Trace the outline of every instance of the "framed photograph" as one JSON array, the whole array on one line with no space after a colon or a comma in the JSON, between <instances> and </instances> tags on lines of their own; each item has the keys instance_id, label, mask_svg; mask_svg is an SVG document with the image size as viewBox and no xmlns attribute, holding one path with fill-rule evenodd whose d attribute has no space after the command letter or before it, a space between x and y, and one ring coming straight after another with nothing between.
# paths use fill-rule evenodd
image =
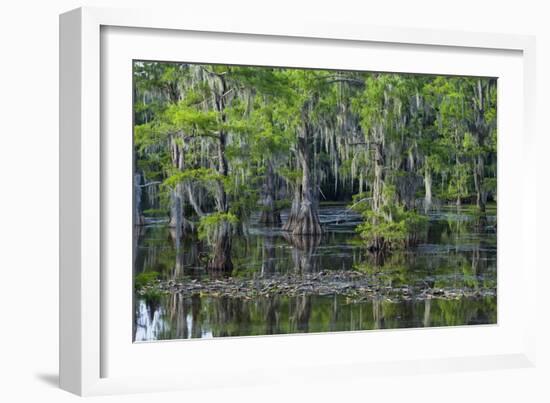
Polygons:
<instances>
[{"instance_id":1,"label":"framed photograph","mask_svg":"<svg viewBox=\"0 0 550 403\"><path fill-rule=\"evenodd\" d=\"M529 234L534 234L533 179L522 174L532 167L532 107L534 88L534 39L522 36L308 23L297 26L195 18L152 11L83 8L63 14L60 19L60 217L60 381L63 388L81 395L164 390L291 381L298 374L310 378L362 376L381 372L469 370L531 366L534 359L533 296L526 279L535 277L536 265L529 251Z\"/></svg>"}]
</instances>

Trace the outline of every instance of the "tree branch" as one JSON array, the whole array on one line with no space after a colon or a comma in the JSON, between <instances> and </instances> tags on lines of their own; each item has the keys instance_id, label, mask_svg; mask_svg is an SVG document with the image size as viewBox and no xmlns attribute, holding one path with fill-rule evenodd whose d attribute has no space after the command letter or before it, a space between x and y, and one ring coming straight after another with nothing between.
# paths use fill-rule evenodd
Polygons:
<instances>
[{"instance_id":1,"label":"tree branch","mask_svg":"<svg viewBox=\"0 0 550 403\"><path fill-rule=\"evenodd\" d=\"M189 183L188 182L185 186L188 195L188 199L191 205L196 213L199 217L203 217L204 213L200 207L196 200L193 192Z\"/></svg>"},{"instance_id":2,"label":"tree branch","mask_svg":"<svg viewBox=\"0 0 550 403\"><path fill-rule=\"evenodd\" d=\"M153 182L149 182L142 185L138 185L138 186L143 188L144 187L152 186L155 185L163 183L160 181L151 181Z\"/></svg>"}]
</instances>

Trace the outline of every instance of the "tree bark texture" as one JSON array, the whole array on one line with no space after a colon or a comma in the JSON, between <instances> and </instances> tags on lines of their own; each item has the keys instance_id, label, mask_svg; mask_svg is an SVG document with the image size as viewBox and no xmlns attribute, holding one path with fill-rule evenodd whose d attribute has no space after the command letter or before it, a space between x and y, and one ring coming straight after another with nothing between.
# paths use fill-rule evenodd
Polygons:
<instances>
[{"instance_id":1,"label":"tree bark texture","mask_svg":"<svg viewBox=\"0 0 550 403\"><path fill-rule=\"evenodd\" d=\"M298 159L302 169L301 196L300 208L294 224L291 229L292 235L317 235L322 234L322 230L319 219L316 200L313 193L319 191L315 188L314 190L314 179L311 170L311 152L310 148L311 132L311 128L305 119L302 131L298 139Z\"/></svg>"},{"instance_id":2,"label":"tree bark texture","mask_svg":"<svg viewBox=\"0 0 550 403\"><path fill-rule=\"evenodd\" d=\"M216 229L213 245L212 257L207 265L207 269L225 271L230 271L234 268L231 257L232 239L230 224L225 221L221 221ZM223 177L227 177L228 173L228 164L226 156L227 133L222 128L218 135L217 147L218 173ZM219 213L228 213L229 209L227 194L223 180L219 179L216 183L216 208ZM215 100L216 108L220 114L221 123L226 123L225 106L226 83L223 76L219 76L220 84L220 92L215 95Z\"/></svg>"},{"instance_id":3,"label":"tree bark texture","mask_svg":"<svg viewBox=\"0 0 550 403\"><path fill-rule=\"evenodd\" d=\"M275 175L273 170L273 166L271 161L267 161L266 172L264 187L264 194L262 202L262 211L259 222L272 226L279 225L281 222L280 212L276 209L275 202L276 197L275 193Z\"/></svg>"}]
</instances>

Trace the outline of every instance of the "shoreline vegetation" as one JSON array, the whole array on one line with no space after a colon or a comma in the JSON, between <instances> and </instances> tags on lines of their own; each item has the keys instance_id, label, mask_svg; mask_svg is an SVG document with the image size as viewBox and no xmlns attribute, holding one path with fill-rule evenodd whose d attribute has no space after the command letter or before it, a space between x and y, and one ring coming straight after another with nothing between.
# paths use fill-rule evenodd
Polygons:
<instances>
[{"instance_id":1,"label":"shoreline vegetation","mask_svg":"<svg viewBox=\"0 0 550 403\"><path fill-rule=\"evenodd\" d=\"M408 74L134 61L134 287L135 297L151 304L147 309L153 311L165 294L186 298L236 298L248 301L276 296L340 296L352 303L381 298L397 304L412 300L493 299L496 305L497 82L495 78L416 75ZM454 244L454 248L437 252L437 262L426 255L418 262L406 261L406 256L418 256L420 247ZM493 316L491 303L472 315L482 322ZM399 274L388 261L401 259ZM451 284L445 280L450 274L461 280ZM442 209L452 218L437 218ZM162 229L152 234L151 227Z\"/></svg>"}]
</instances>

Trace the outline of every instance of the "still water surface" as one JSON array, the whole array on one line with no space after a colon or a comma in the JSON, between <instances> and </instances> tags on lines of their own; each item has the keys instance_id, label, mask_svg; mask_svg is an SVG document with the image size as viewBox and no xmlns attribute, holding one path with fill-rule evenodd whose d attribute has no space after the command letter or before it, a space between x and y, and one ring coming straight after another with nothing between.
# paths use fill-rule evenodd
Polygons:
<instances>
[{"instance_id":1,"label":"still water surface","mask_svg":"<svg viewBox=\"0 0 550 403\"><path fill-rule=\"evenodd\" d=\"M330 270L339 271L358 270L372 274L382 288L415 285L433 288L481 290L496 290L496 209L488 210L488 226L480 229L475 223L475 216L470 208L445 207L431 214L427 243L405 252L396 252L382 260L374 261L359 243L354 229L361 219L343 206L321 206L320 217L326 232L320 239L306 237L293 246L284 232L257 224L257 217L252 217L247 233L233 239L233 277L247 279L286 275L293 276ZM290 297L279 295L249 299L229 296L185 296L176 293L149 300L135 294L134 340L138 341L336 331L485 324L496 323L496 295L473 298L445 299L418 299L413 295L409 299L395 302L381 297L357 302L340 295L302 295ZM198 281L212 275L203 271L208 248L190 236L176 243L166 223L153 223L135 231L135 274L150 270L159 272L163 280Z\"/></svg>"}]
</instances>

